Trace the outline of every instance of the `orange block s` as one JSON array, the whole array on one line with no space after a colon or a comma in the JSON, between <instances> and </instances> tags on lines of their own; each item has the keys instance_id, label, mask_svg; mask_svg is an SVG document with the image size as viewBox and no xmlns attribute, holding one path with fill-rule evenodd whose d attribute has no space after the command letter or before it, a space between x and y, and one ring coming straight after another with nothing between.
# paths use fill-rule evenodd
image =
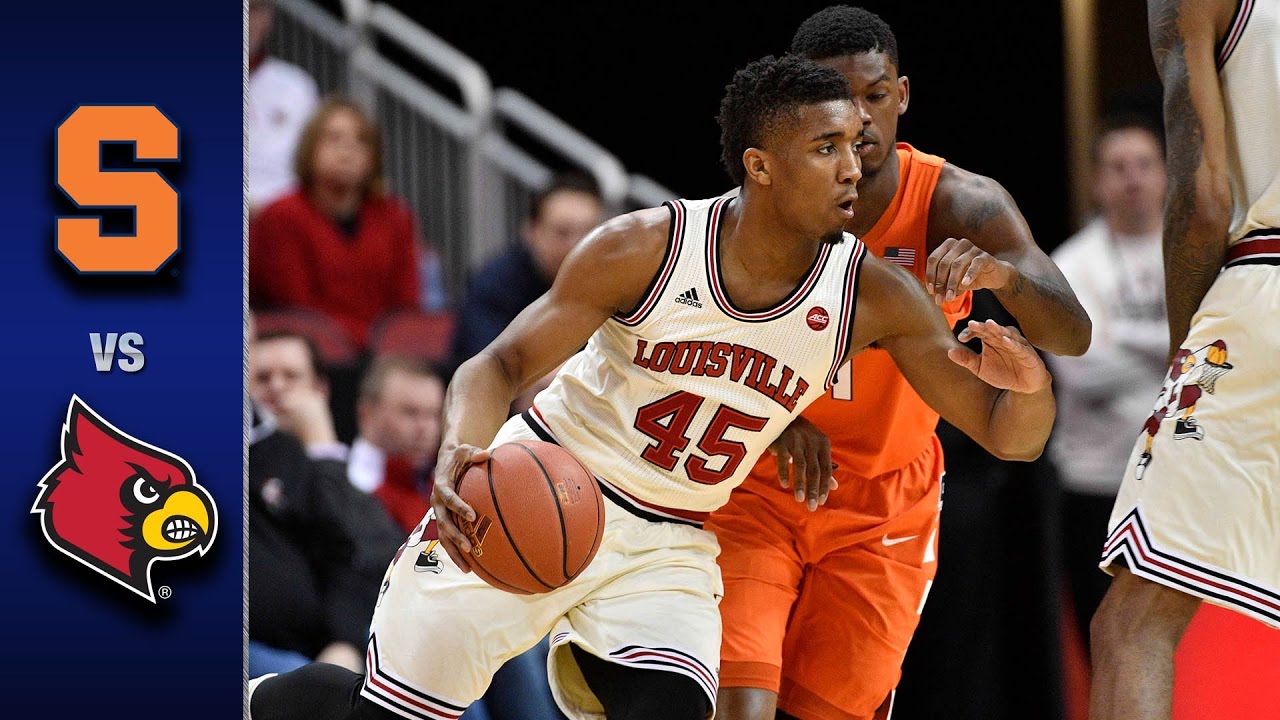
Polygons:
<instances>
[{"instance_id":1,"label":"orange block s","mask_svg":"<svg viewBox=\"0 0 1280 720\"><path fill-rule=\"evenodd\" d=\"M153 170L103 170L101 162L102 143L133 143L135 160L178 161L178 127L155 106L87 105L77 108L57 129L56 147L57 185L78 207L135 208L135 232L131 235L103 235L100 217L58 217L56 223L55 245L57 251L80 273L141 274L157 272L179 249L179 193L161 174Z\"/></svg>"}]
</instances>

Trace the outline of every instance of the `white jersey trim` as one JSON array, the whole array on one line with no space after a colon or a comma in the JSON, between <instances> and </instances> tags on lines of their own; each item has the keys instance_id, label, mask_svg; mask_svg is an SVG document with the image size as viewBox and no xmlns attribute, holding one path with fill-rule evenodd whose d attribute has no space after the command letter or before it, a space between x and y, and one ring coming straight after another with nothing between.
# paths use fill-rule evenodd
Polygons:
<instances>
[{"instance_id":1,"label":"white jersey trim","mask_svg":"<svg viewBox=\"0 0 1280 720\"><path fill-rule=\"evenodd\" d=\"M376 635L370 637L366 659L368 672L360 694L371 701L401 716L415 720L457 720L467 708L467 704L439 699L413 687L402 678L381 667Z\"/></svg>"},{"instance_id":2,"label":"white jersey trim","mask_svg":"<svg viewBox=\"0 0 1280 720\"><path fill-rule=\"evenodd\" d=\"M832 365L824 384L824 392L830 389L835 383L836 377L848 353L856 309L862 263L867 253L866 245L856 238L852 241L859 244L850 256L848 269L846 273L846 285L841 307L840 320L837 326L837 342Z\"/></svg>"},{"instance_id":3,"label":"white jersey trim","mask_svg":"<svg viewBox=\"0 0 1280 720\"><path fill-rule=\"evenodd\" d=\"M1123 558L1125 566L1134 574L1149 580L1229 607L1275 627L1280 627L1280 592L1262 587L1246 578L1198 563L1192 560L1154 547L1139 508L1134 508L1111 533L1104 546L1100 566L1105 569L1117 560Z\"/></svg>"},{"instance_id":4,"label":"white jersey trim","mask_svg":"<svg viewBox=\"0 0 1280 720\"><path fill-rule=\"evenodd\" d=\"M631 312L624 315L615 315L614 319L625 326L634 326L640 324L650 313L663 293L671 277L678 262L683 240L686 212L683 203L677 200L664 203L671 214L667 246L662 265L651 281L649 287L639 303Z\"/></svg>"},{"instance_id":5,"label":"white jersey trim","mask_svg":"<svg viewBox=\"0 0 1280 720\"><path fill-rule=\"evenodd\" d=\"M1230 58L1240 39L1248 22L1256 0L1238 0L1238 6L1228 31L1222 42L1222 46L1218 54L1217 67L1220 71Z\"/></svg>"},{"instance_id":6,"label":"white jersey trim","mask_svg":"<svg viewBox=\"0 0 1280 720\"><path fill-rule=\"evenodd\" d=\"M713 206L708 218L706 233L706 263L708 282L715 303L719 309L732 319L743 322L765 322L778 319L797 307L811 292L822 275L831 251L831 244L823 243L805 278L801 280L788 296L772 307L757 311L743 311L734 306L723 286L719 262L719 252L723 209L735 198L720 198Z\"/></svg>"}]
</instances>

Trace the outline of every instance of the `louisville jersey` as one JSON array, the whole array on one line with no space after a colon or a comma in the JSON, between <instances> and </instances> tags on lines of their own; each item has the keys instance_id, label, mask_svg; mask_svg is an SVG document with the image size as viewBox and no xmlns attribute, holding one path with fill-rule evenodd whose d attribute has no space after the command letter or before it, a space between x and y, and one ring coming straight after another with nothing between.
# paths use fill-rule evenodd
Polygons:
<instances>
[{"instance_id":1,"label":"louisville jersey","mask_svg":"<svg viewBox=\"0 0 1280 720\"><path fill-rule=\"evenodd\" d=\"M527 418L576 455L610 489L651 512L692 519L721 506L772 441L806 407L829 387L849 347L864 245L847 233L839 243L823 243L808 272L785 298L768 309L745 310L735 306L725 290L720 269L720 249L726 205L736 199L667 202L671 218L666 257L643 299L634 310L612 317L594 333L584 350L569 360L548 388L539 394Z\"/></svg>"},{"instance_id":2,"label":"louisville jersey","mask_svg":"<svg viewBox=\"0 0 1280 720\"><path fill-rule=\"evenodd\" d=\"M1280 244L1280 0L1241 0L1219 52L1218 67L1224 96L1227 144L1234 208L1230 232L1230 244L1264 237Z\"/></svg>"},{"instance_id":3,"label":"louisville jersey","mask_svg":"<svg viewBox=\"0 0 1280 720\"><path fill-rule=\"evenodd\" d=\"M861 353L840 368L834 385L803 414L831 440L833 462L839 466L836 477L871 478L903 467L919 456L931 442L940 415L924 402L906 380L887 351L872 348ZM870 252L911 272L923 282L929 251L927 245L928 220L932 197L945 161L939 157L920 152L906 143L898 143L899 184L893 200L863 240ZM776 464L770 456L761 460L749 479L753 487L783 492L778 485ZM966 293L943 308L950 323L970 314L972 294ZM841 493L833 493L826 504L840 506Z\"/></svg>"}]
</instances>

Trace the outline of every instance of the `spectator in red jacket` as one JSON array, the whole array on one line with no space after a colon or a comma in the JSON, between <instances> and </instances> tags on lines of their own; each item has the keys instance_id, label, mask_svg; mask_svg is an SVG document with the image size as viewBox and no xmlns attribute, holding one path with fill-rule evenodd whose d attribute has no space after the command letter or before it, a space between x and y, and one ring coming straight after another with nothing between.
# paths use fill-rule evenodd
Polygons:
<instances>
[{"instance_id":1,"label":"spectator in red jacket","mask_svg":"<svg viewBox=\"0 0 1280 720\"><path fill-rule=\"evenodd\" d=\"M418 305L418 256L413 215L404 203L382 191L382 140L377 126L356 104L335 98L322 105L303 131L295 159L299 190L277 200L256 215L250 227L250 302L255 308L304 307L322 311L337 320L362 347L372 323L387 310Z\"/></svg>"}]
</instances>

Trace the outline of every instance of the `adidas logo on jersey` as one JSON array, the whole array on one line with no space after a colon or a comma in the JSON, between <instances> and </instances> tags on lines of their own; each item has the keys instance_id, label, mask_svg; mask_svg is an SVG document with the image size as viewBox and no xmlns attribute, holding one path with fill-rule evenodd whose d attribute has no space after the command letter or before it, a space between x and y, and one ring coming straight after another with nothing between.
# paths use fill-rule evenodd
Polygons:
<instances>
[{"instance_id":1,"label":"adidas logo on jersey","mask_svg":"<svg viewBox=\"0 0 1280 720\"><path fill-rule=\"evenodd\" d=\"M691 288L675 298L675 303L683 304L697 308L703 308L695 288Z\"/></svg>"}]
</instances>

